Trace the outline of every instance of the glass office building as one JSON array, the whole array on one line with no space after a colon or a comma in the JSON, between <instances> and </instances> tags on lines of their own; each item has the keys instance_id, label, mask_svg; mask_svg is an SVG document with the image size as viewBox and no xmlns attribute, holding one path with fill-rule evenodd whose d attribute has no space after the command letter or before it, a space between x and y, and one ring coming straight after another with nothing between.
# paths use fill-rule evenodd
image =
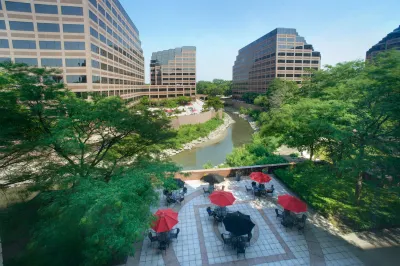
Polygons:
<instances>
[{"instance_id":1,"label":"glass office building","mask_svg":"<svg viewBox=\"0 0 400 266\"><path fill-rule=\"evenodd\" d=\"M165 98L168 94L172 97L174 91L177 96L195 96L196 80L196 47L192 46L183 46L183 47L161 51L153 53L151 58L150 67L150 71L151 85L158 86L160 90L159 92L160 98ZM164 87L169 86L168 90ZM169 93L165 92L169 90Z\"/></svg>"},{"instance_id":2,"label":"glass office building","mask_svg":"<svg viewBox=\"0 0 400 266\"><path fill-rule=\"evenodd\" d=\"M370 59L380 52L390 49L400 50L400 26L390 33L384 38L379 42L373 46L366 52L366 56L367 60Z\"/></svg>"},{"instance_id":3,"label":"glass office building","mask_svg":"<svg viewBox=\"0 0 400 266\"><path fill-rule=\"evenodd\" d=\"M139 31L118 0L6 0L0 0L0 61L10 60L17 63L23 63L33 66L55 68L62 70L61 74L55 77L56 82L65 82L67 87L80 96L86 98L89 93L110 96L118 95L124 98L132 98L136 99L144 95L148 96L159 89L144 84L144 59L139 36ZM176 92L171 91L171 96L176 95Z\"/></svg>"},{"instance_id":4,"label":"glass office building","mask_svg":"<svg viewBox=\"0 0 400 266\"><path fill-rule=\"evenodd\" d=\"M315 51L312 45L307 43L304 37L299 36L296 29L286 28L277 28L253 42L240 49L233 66L233 84L232 89L234 98L240 98L245 92L265 93L271 81L276 78L280 78L294 81L300 85L303 77L310 75L307 69L314 69L318 70L320 67L321 56L320 52Z\"/></svg>"}]
</instances>

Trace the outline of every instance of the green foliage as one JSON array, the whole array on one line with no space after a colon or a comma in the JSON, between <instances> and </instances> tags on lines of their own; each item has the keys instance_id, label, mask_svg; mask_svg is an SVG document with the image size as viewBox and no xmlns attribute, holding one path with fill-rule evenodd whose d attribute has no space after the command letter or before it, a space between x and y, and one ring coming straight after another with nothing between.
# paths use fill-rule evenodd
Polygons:
<instances>
[{"instance_id":1,"label":"green foliage","mask_svg":"<svg viewBox=\"0 0 400 266\"><path fill-rule=\"evenodd\" d=\"M354 205L354 183L351 176L346 175L340 178L336 178L335 171L331 165L315 165L308 163L298 165L292 169L280 169L275 171L275 174L292 190L304 200L315 210L334 221L340 225L344 225L354 230L367 230L375 228L386 228L396 226L400 224L400 213L395 210L400 210L400 202L398 198L400 191L399 187L385 187L385 180L367 181L363 193L362 201L359 206Z\"/></svg>"},{"instance_id":2,"label":"green foliage","mask_svg":"<svg viewBox=\"0 0 400 266\"><path fill-rule=\"evenodd\" d=\"M179 106L186 105L191 102L191 98L187 96L180 96L176 98L160 100L158 101L152 101L146 96L141 98L140 99L138 103L137 102L136 108L145 109L148 107L152 106L156 107L160 107L175 108Z\"/></svg>"},{"instance_id":3,"label":"green foliage","mask_svg":"<svg viewBox=\"0 0 400 266\"><path fill-rule=\"evenodd\" d=\"M286 160L280 156L271 153L278 148L277 144L277 140L273 138L262 138L260 135L256 134L253 137L252 143L246 144L241 147L234 148L234 150L228 156L227 154L226 162L230 167L241 166L246 166L268 164L284 163Z\"/></svg>"},{"instance_id":4,"label":"green foliage","mask_svg":"<svg viewBox=\"0 0 400 266\"><path fill-rule=\"evenodd\" d=\"M299 156L299 154L297 153L291 153L289 156L293 158L298 158Z\"/></svg>"},{"instance_id":5,"label":"green foliage","mask_svg":"<svg viewBox=\"0 0 400 266\"><path fill-rule=\"evenodd\" d=\"M212 169L214 167L212 163L209 161L203 165L203 169Z\"/></svg>"},{"instance_id":6,"label":"green foliage","mask_svg":"<svg viewBox=\"0 0 400 266\"><path fill-rule=\"evenodd\" d=\"M176 132L176 136L168 141L168 147L173 147L171 148L178 149L183 147L181 146L201 137L205 137L219 126L223 124L223 120L218 118L214 118L204 123L192 125L184 125L174 132Z\"/></svg>"},{"instance_id":7,"label":"green foliage","mask_svg":"<svg viewBox=\"0 0 400 266\"><path fill-rule=\"evenodd\" d=\"M208 109L212 107L213 108L217 111L224 108L224 104L223 103L220 99L219 97L209 96L208 96L207 100L206 100L204 108Z\"/></svg>"},{"instance_id":8,"label":"green foliage","mask_svg":"<svg viewBox=\"0 0 400 266\"><path fill-rule=\"evenodd\" d=\"M247 92L243 94L241 98L243 98L241 99L247 103L252 104L254 104L254 100L261 94L254 92Z\"/></svg>"},{"instance_id":9,"label":"green foliage","mask_svg":"<svg viewBox=\"0 0 400 266\"><path fill-rule=\"evenodd\" d=\"M219 79L214 79L212 82L208 81L198 81L196 85L196 92L199 94L206 94L210 96L214 96L221 95L230 96L232 93L232 88L231 90L232 85L232 81L225 80Z\"/></svg>"}]
</instances>

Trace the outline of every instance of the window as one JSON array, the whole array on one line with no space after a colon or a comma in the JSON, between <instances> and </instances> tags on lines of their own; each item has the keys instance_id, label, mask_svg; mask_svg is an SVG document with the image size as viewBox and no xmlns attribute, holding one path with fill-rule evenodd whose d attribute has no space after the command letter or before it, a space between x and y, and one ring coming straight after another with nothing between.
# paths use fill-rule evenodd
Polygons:
<instances>
[{"instance_id":1,"label":"window","mask_svg":"<svg viewBox=\"0 0 400 266\"><path fill-rule=\"evenodd\" d=\"M11 21L9 22L10 30L28 31L34 31L33 23L31 22L25 22L15 21Z\"/></svg>"},{"instance_id":2,"label":"window","mask_svg":"<svg viewBox=\"0 0 400 266\"><path fill-rule=\"evenodd\" d=\"M112 60L113 60L113 54L112 53L108 53L108 58Z\"/></svg>"},{"instance_id":3,"label":"window","mask_svg":"<svg viewBox=\"0 0 400 266\"><path fill-rule=\"evenodd\" d=\"M285 74L277 74L278 77L285 77Z\"/></svg>"},{"instance_id":4,"label":"window","mask_svg":"<svg viewBox=\"0 0 400 266\"><path fill-rule=\"evenodd\" d=\"M101 41L106 44L107 44L107 41L105 36L101 34L100 35L100 41Z\"/></svg>"},{"instance_id":5,"label":"window","mask_svg":"<svg viewBox=\"0 0 400 266\"><path fill-rule=\"evenodd\" d=\"M293 67L286 67L286 70L293 70Z\"/></svg>"},{"instance_id":6,"label":"window","mask_svg":"<svg viewBox=\"0 0 400 266\"><path fill-rule=\"evenodd\" d=\"M98 38L98 32L94 29L91 27L90 28L90 33L93 37Z\"/></svg>"},{"instance_id":7,"label":"window","mask_svg":"<svg viewBox=\"0 0 400 266\"><path fill-rule=\"evenodd\" d=\"M6 29L5 22L4 20L0 20L0 28L1 30L5 30Z\"/></svg>"},{"instance_id":8,"label":"window","mask_svg":"<svg viewBox=\"0 0 400 266\"><path fill-rule=\"evenodd\" d=\"M301 65L302 61L303 60L295 60L295 63L300 63Z\"/></svg>"},{"instance_id":9,"label":"window","mask_svg":"<svg viewBox=\"0 0 400 266\"><path fill-rule=\"evenodd\" d=\"M46 81L49 82L59 83L63 83L63 76L50 76L49 78L48 76Z\"/></svg>"},{"instance_id":10,"label":"window","mask_svg":"<svg viewBox=\"0 0 400 266\"><path fill-rule=\"evenodd\" d=\"M58 9L56 5L37 4L35 4L35 5L35 11L36 13L49 14L58 14Z\"/></svg>"},{"instance_id":11,"label":"window","mask_svg":"<svg viewBox=\"0 0 400 266\"><path fill-rule=\"evenodd\" d=\"M86 75L67 75L67 83L85 83L87 82L87 78Z\"/></svg>"},{"instance_id":12,"label":"window","mask_svg":"<svg viewBox=\"0 0 400 266\"><path fill-rule=\"evenodd\" d=\"M63 24L63 32L68 33L84 33L84 25L78 24Z\"/></svg>"},{"instance_id":13,"label":"window","mask_svg":"<svg viewBox=\"0 0 400 266\"><path fill-rule=\"evenodd\" d=\"M14 40L12 41L13 45L13 48L16 49L36 49L36 42L33 40Z\"/></svg>"},{"instance_id":14,"label":"window","mask_svg":"<svg viewBox=\"0 0 400 266\"><path fill-rule=\"evenodd\" d=\"M62 6L61 9L61 13L64 15L68 15L81 16L83 15L83 11L82 7L66 6Z\"/></svg>"},{"instance_id":15,"label":"window","mask_svg":"<svg viewBox=\"0 0 400 266\"><path fill-rule=\"evenodd\" d=\"M91 63L92 63L92 67L95 68L100 68L100 63L98 61L94 60L92 60Z\"/></svg>"},{"instance_id":16,"label":"window","mask_svg":"<svg viewBox=\"0 0 400 266\"><path fill-rule=\"evenodd\" d=\"M294 60L286 60L286 63L294 63Z\"/></svg>"},{"instance_id":17,"label":"window","mask_svg":"<svg viewBox=\"0 0 400 266\"><path fill-rule=\"evenodd\" d=\"M8 39L0 39L0 48L9 48L9 44Z\"/></svg>"},{"instance_id":18,"label":"window","mask_svg":"<svg viewBox=\"0 0 400 266\"><path fill-rule=\"evenodd\" d=\"M293 77L293 74L286 74L286 77Z\"/></svg>"},{"instance_id":19,"label":"window","mask_svg":"<svg viewBox=\"0 0 400 266\"><path fill-rule=\"evenodd\" d=\"M316 61L314 60L310 62L313 64L319 64L319 61Z\"/></svg>"},{"instance_id":20,"label":"window","mask_svg":"<svg viewBox=\"0 0 400 266\"><path fill-rule=\"evenodd\" d=\"M112 23L112 18L110 14L108 13L106 13L106 17L109 22Z\"/></svg>"},{"instance_id":21,"label":"window","mask_svg":"<svg viewBox=\"0 0 400 266\"><path fill-rule=\"evenodd\" d=\"M99 54L99 47L93 44L91 44L91 51L97 54Z\"/></svg>"},{"instance_id":22,"label":"window","mask_svg":"<svg viewBox=\"0 0 400 266\"><path fill-rule=\"evenodd\" d=\"M105 30L106 30L106 25L103 21L99 19L99 26Z\"/></svg>"},{"instance_id":23,"label":"window","mask_svg":"<svg viewBox=\"0 0 400 266\"><path fill-rule=\"evenodd\" d=\"M105 15L105 9L100 5L98 5L98 10L104 17Z\"/></svg>"},{"instance_id":24,"label":"window","mask_svg":"<svg viewBox=\"0 0 400 266\"><path fill-rule=\"evenodd\" d=\"M25 12L32 12L30 3L25 3L9 1L6 1L6 7L7 11Z\"/></svg>"},{"instance_id":25,"label":"window","mask_svg":"<svg viewBox=\"0 0 400 266\"><path fill-rule=\"evenodd\" d=\"M278 67L278 70L285 70L285 67Z\"/></svg>"},{"instance_id":26,"label":"window","mask_svg":"<svg viewBox=\"0 0 400 266\"><path fill-rule=\"evenodd\" d=\"M278 63L285 63L285 60L278 60Z\"/></svg>"},{"instance_id":27,"label":"window","mask_svg":"<svg viewBox=\"0 0 400 266\"><path fill-rule=\"evenodd\" d=\"M41 32L60 32L60 29L59 24L49 23L37 23L38 31Z\"/></svg>"},{"instance_id":28,"label":"window","mask_svg":"<svg viewBox=\"0 0 400 266\"><path fill-rule=\"evenodd\" d=\"M107 70L107 64L101 63L101 69L103 70Z\"/></svg>"},{"instance_id":29,"label":"window","mask_svg":"<svg viewBox=\"0 0 400 266\"><path fill-rule=\"evenodd\" d=\"M38 62L36 58L15 58L15 63L21 64L25 64L29 66L37 66L38 64Z\"/></svg>"},{"instance_id":30,"label":"window","mask_svg":"<svg viewBox=\"0 0 400 266\"><path fill-rule=\"evenodd\" d=\"M95 0L89 0L90 3L96 7L97 7L97 1Z\"/></svg>"},{"instance_id":31,"label":"window","mask_svg":"<svg viewBox=\"0 0 400 266\"><path fill-rule=\"evenodd\" d=\"M105 1L106 3L107 8L111 10L112 6L111 8L111 3L107 0Z\"/></svg>"},{"instance_id":32,"label":"window","mask_svg":"<svg viewBox=\"0 0 400 266\"><path fill-rule=\"evenodd\" d=\"M287 56L294 56L294 53L287 53Z\"/></svg>"},{"instance_id":33,"label":"window","mask_svg":"<svg viewBox=\"0 0 400 266\"><path fill-rule=\"evenodd\" d=\"M302 70L302 67L295 67L295 70Z\"/></svg>"},{"instance_id":34,"label":"window","mask_svg":"<svg viewBox=\"0 0 400 266\"><path fill-rule=\"evenodd\" d=\"M100 83L100 76L97 76L93 75L92 78L92 82L95 83Z\"/></svg>"},{"instance_id":35,"label":"window","mask_svg":"<svg viewBox=\"0 0 400 266\"><path fill-rule=\"evenodd\" d=\"M304 53L303 56L308 57L312 56L311 55L310 53Z\"/></svg>"},{"instance_id":36,"label":"window","mask_svg":"<svg viewBox=\"0 0 400 266\"><path fill-rule=\"evenodd\" d=\"M113 66L109 65L108 66L108 71L113 72ZM115 69L116 69L116 68L115 67Z\"/></svg>"},{"instance_id":37,"label":"window","mask_svg":"<svg viewBox=\"0 0 400 266\"><path fill-rule=\"evenodd\" d=\"M39 41L39 45L40 49L53 50L61 50L61 42L59 41Z\"/></svg>"},{"instance_id":38,"label":"window","mask_svg":"<svg viewBox=\"0 0 400 266\"><path fill-rule=\"evenodd\" d=\"M306 64L310 64L310 60L303 60L303 63Z\"/></svg>"},{"instance_id":39,"label":"window","mask_svg":"<svg viewBox=\"0 0 400 266\"><path fill-rule=\"evenodd\" d=\"M42 57L41 62L42 67L61 67L63 66L62 61L62 59L54 58L43 58Z\"/></svg>"},{"instance_id":40,"label":"window","mask_svg":"<svg viewBox=\"0 0 400 266\"><path fill-rule=\"evenodd\" d=\"M302 53L295 53L295 56L302 56Z\"/></svg>"},{"instance_id":41,"label":"window","mask_svg":"<svg viewBox=\"0 0 400 266\"><path fill-rule=\"evenodd\" d=\"M108 78L106 77L101 77L101 83L103 84L107 84L108 82Z\"/></svg>"},{"instance_id":42,"label":"window","mask_svg":"<svg viewBox=\"0 0 400 266\"><path fill-rule=\"evenodd\" d=\"M76 58L72 59L66 59L66 66L69 67L85 67L86 65L86 59L82 58Z\"/></svg>"},{"instance_id":43,"label":"window","mask_svg":"<svg viewBox=\"0 0 400 266\"><path fill-rule=\"evenodd\" d=\"M6 58L0 57L0 63L7 62L11 62L11 59L10 58Z\"/></svg>"},{"instance_id":44,"label":"window","mask_svg":"<svg viewBox=\"0 0 400 266\"><path fill-rule=\"evenodd\" d=\"M111 28L107 27L107 32L111 35L113 35L113 32Z\"/></svg>"},{"instance_id":45,"label":"window","mask_svg":"<svg viewBox=\"0 0 400 266\"><path fill-rule=\"evenodd\" d=\"M85 50L85 42L71 42L67 41L65 42L64 43L64 49L67 50Z\"/></svg>"},{"instance_id":46,"label":"window","mask_svg":"<svg viewBox=\"0 0 400 266\"><path fill-rule=\"evenodd\" d=\"M105 57L107 57L107 51L106 51L102 49L100 49L100 54Z\"/></svg>"},{"instance_id":47,"label":"window","mask_svg":"<svg viewBox=\"0 0 400 266\"><path fill-rule=\"evenodd\" d=\"M89 9L89 16L91 19L92 20L97 24L98 23L98 19L96 15L91 11Z\"/></svg>"},{"instance_id":48,"label":"window","mask_svg":"<svg viewBox=\"0 0 400 266\"><path fill-rule=\"evenodd\" d=\"M286 53L284 52L280 52L279 51L278 56L285 56Z\"/></svg>"}]
</instances>

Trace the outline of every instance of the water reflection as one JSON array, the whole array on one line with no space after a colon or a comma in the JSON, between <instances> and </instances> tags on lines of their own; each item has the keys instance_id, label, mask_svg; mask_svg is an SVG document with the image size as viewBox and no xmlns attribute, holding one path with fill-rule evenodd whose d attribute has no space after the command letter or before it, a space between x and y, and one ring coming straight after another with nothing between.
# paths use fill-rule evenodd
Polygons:
<instances>
[{"instance_id":1,"label":"water reflection","mask_svg":"<svg viewBox=\"0 0 400 266\"><path fill-rule=\"evenodd\" d=\"M183 170L198 169L202 169L204 164L211 161L211 164L216 165L224 163L227 155L232 151L234 147L240 146L251 141L251 136L253 132L248 122L238 117L237 115L231 113L229 114L236 122L228 128L225 135L221 139L202 144L198 147L189 151L185 151L171 157L172 160L182 166Z\"/></svg>"}]
</instances>

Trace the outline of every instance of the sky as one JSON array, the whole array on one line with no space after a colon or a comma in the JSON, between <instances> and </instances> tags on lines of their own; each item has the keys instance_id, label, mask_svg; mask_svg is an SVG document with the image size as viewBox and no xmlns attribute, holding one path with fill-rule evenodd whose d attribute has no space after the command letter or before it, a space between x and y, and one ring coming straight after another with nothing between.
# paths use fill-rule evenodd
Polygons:
<instances>
[{"instance_id":1,"label":"sky","mask_svg":"<svg viewBox=\"0 0 400 266\"><path fill-rule=\"evenodd\" d=\"M308 44L312 44L315 51L320 51L322 65L333 65L340 62L365 58L366 51L400 25L400 0L332 0L306 0L300 1L271 0L119 0L139 30L140 38L145 59L145 70L146 82L149 82L149 63L152 52L160 51L183 46L197 46L197 80L212 80L216 78L232 80L232 68L239 49L278 27L295 28L300 36L304 36Z\"/></svg>"}]
</instances>

